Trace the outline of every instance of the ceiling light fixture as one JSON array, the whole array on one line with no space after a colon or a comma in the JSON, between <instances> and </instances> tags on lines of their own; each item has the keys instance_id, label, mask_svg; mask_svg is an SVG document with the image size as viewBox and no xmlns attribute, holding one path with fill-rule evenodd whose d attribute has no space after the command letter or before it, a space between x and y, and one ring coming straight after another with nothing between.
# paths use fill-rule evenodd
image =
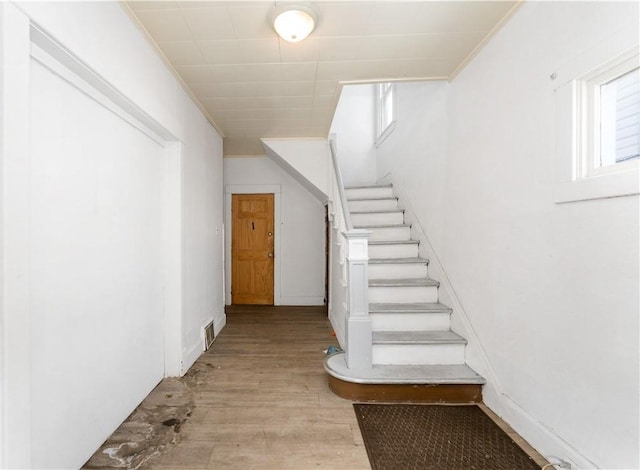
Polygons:
<instances>
[{"instance_id":1,"label":"ceiling light fixture","mask_svg":"<svg viewBox=\"0 0 640 470\"><path fill-rule=\"evenodd\" d=\"M278 35L283 39L289 42L299 42L306 38L314 29L316 24L316 18L314 12L309 8L302 6L290 6L283 11L277 12L273 22L273 26Z\"/></svg>"}]
</instances>

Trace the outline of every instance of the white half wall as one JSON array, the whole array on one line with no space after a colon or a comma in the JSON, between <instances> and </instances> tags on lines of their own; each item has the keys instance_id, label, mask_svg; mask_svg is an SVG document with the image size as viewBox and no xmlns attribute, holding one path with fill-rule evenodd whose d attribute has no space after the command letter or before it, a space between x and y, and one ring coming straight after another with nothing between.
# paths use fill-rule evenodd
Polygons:
<instances>
[{"instance_id":1,"label":"white half wall","mask_svg":"<svg viewBox=\"0 0 640 470\"><path fill-rule=\"evenodd\" d=\"M328 179L330 152L328 139L261 139L267 156L281 167L322 202L326 202L328 193Z\"/></svg>"},{"instance_id":2,"label":"white half wall","mask_svg":"<svg viewBox=\"0 0 640 470\"><path fill-rule=\"evenodd\" d=\"M213 319L219 330L224 325L223 296L222 140L188 96L118 3L0 3L2 136L1 142L3 295L0 349L0 407L1 417L0 466L4 468L79 468L165 375L182 375L204 348L200 328ZM67 65L46 66L30 57L37 29L47 35Z\"/></svg>"},{"instance_id":3,"label":"white half wall","mask_svg":"<svg viewBox=\"0 0 640 470\"><path fill-rule=\"evenodd\" d=\"M225 201L226 227L226 303L231 304L231 193L276 193L275 248L275 278L274 301L276 305L324 305L325 259L324 251L325 213L324 206L297 181L275 163L266 157L224 158L224 182L227 196Z\"/></svg>"},{"instance_id":4,"label":"white half wall","mask_svg":"<svg viewBox=\"0 0 640 470\"><path fill-rule=\"evenodd\" d=\"M335 135L337 147L337 156L345 187L373 185L377 177L376 165L375 130L375 122L372 117L375 111L375 102L374 85L366 84L364 85L347 85L343 86L338 104L333 119L329 133Z\"/></svg>"},{"instance_id":5,"label":"white half wall","mask_svg":"<svg viewBox=\"0 0 640 470\"><path fill-rule=\"evenodd\" d=\"M638 4L605 2L526 2L450 84L398 84L397 129L378 149L378 177L391 173L394 184L408 199L455 291L455 295L491 367L494 393L484 397L489 405L544 455L572 461L579 468L629 469L639 467L639 396L639 204L638 195L561 204L554 203L555 101L550 75L582 53L631 28L638 38ZM453 317L454 328L465 328L459 311Z\"/></svg>"}]
</instances>

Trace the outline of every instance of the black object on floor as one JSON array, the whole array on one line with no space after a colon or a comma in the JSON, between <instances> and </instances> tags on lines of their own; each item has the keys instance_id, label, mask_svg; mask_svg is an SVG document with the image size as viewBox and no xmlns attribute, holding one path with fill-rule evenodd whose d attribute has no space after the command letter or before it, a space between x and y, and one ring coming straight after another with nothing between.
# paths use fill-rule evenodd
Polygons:
<instances>
[{"instance_id":1,"label":"black object on floor","mask_svg":"<svg viewBox=\"0 0 640 470\"><path fill-rule=\"evenodd\" d=\"M409 405L353 404L365 444L372 470L541 470L539 466L488 416L477 406Z\"/></svg>"}]
</instances>

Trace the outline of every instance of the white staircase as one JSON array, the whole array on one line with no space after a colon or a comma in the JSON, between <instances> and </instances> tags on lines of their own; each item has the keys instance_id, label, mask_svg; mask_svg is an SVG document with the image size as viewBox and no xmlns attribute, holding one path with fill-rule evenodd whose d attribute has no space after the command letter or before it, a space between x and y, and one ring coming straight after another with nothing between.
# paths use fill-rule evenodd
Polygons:
<instances>
[{"instance_id":1,"label":"white staircase","mask_svg":"<svg viewBox=\"0 0 640 470\"><path fill-rule=\"evenodd\" d=\"M372 349L373 367L371 371L348 371L343 368L340 357L327 361L328 373L343 380L367 383L472 384L481 386L485 380L465 364L465 352L466 340L451 330L450 317L451 309L439 302L439 283L428 276L428 260L419 257L419 242L411 239L411 226L405 223L403 210L399 208L398 200L394 195L392 186L346 188L346 196L354 228L372 231L369 241L368 290L369 310L372 332Z\"/></svg>"}]
</instances>

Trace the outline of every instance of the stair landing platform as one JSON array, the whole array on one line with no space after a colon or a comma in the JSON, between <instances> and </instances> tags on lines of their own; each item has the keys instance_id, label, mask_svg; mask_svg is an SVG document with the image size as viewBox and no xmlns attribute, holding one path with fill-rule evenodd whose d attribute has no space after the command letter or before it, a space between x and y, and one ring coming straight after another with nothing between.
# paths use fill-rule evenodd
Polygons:
<instances>
[{"instance_id":1,"label":"stair landing platform","mask_svg":"<svg viewBox=\"0 0 640 470\"><path fill-rule=\"evenodd\" d=\"M325 360L324 367L329 376L329 388L339 397L355 401L370 402L434 403L441 404L469 404L482 402L482 386L486 383L485 379L466 365L377 365L365 370L347 369L344 352L340 352L329 356Z\"/></svg>"}]
</instances>

